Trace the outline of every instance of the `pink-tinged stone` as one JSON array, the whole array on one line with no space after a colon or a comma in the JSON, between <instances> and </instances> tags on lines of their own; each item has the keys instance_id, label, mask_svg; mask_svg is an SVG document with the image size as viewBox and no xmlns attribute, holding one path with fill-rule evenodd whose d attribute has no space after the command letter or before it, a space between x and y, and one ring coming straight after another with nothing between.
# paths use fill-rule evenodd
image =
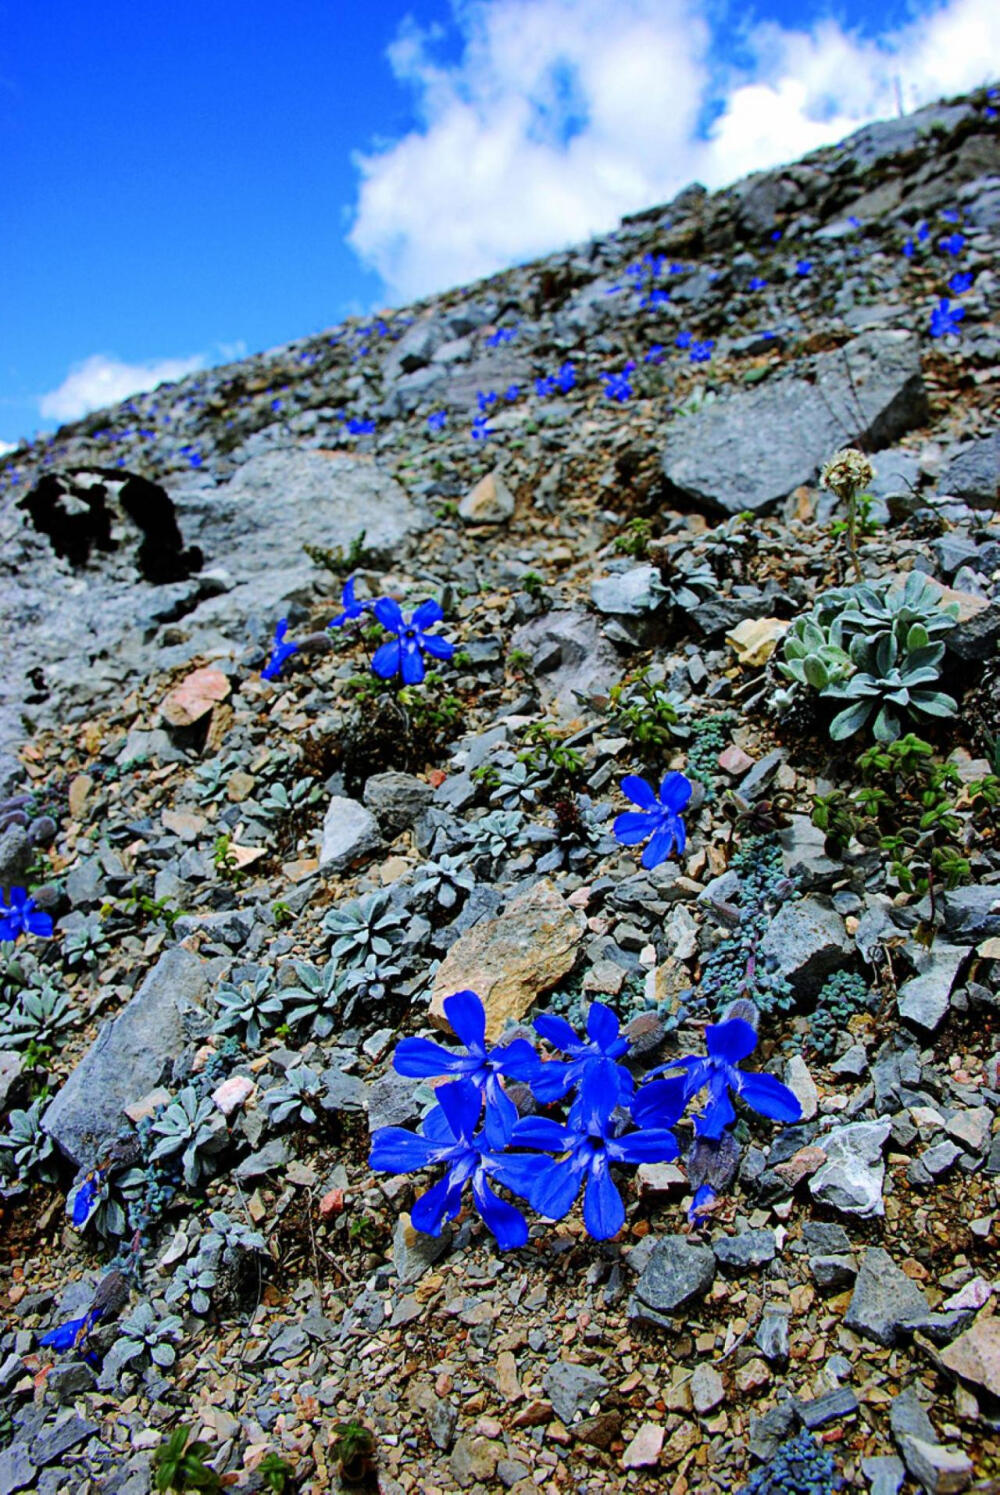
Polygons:
<instances>
[{"instance_id":1,"label":"pink-tinged stone","mask_svg":"<svg viewBox=\"0 0 1000 1495\"><path fill-rule=\"evenodd\" d=\"M194 671L179 685L170 691L164 699L160 708L161 715L169 725L178 728L188 727L211 712L216 703L226 699L230 692L230 680L220 671L207 666Z\"/></svg>"},{"instance_id":2,"label":"pink-tinged stone","mask_svg":"<svg viewBox=\"0 0 1000 1495\"><path fill-rule=\"evenodd\" d=\"M157 1109L170 1103L172 1097L169 1091L161 1086L155 1088L136 1101L122 1108L125 1115L136 1125L142 1120L153 1115Z\"/></svg>"},{"instance_id":3,"label":"pink-tinged stone","mask_svg":"<svg viewBox=\"0 0 1000 1495\"><path fill-rule=\"evenodd\" d=\"M980 1319L942 1352L941 1358L946 1367L964 1379L985 1388L994 1396L1000 1395L1000 1319L991 1317Z\"/></svg>"},{"instance_id":4,"label":"pink-tinged stone","mask_svg":"<svg viewBox=\"0 0 1000 1495\"><path fill-rule=\"evenodd\" d=\"M217 1108L227 1117L239 1107L243 1105L256 1088L253 1081L249 1077L241 1075L232 1075L213 1092L212 1099Z\"/></svg>"},{"instance_id":5,"label":"pink-tinged stone","mask_svg":"<svg viewBox=\"0 0 1000 1495\"><path fill-rule=\"evenodd\" d=\"M664 1430L661 1425L649 1422L642 1425L626 1448L623 1455L623 1464L625 1468L639 1468L652 1466L658 1463L664 1440Z\"/></svg>"},{"instance_id":6,"label":"pink-tinged stone","mask_svg":"<svg viewBox=\"0 0 1000 1495\"><path fill-rule=\"evenodd\" d=\"M993 1285L981 1277L976 1277L967 1283L941 1305L942 1311L980 1309L994 1292Z\"/></svg>"},{"instance_id":7,"label":"pink-tinged stone","mask_svg":"<svg viewBox=\"0 0 1000 1495\"><path fill-rule=\"evenodd\" d=\"M733 778L739 778L745 775L756 761L735 744L731 744L719 756L717 760L719 768Z\"/></svg>"},{"instance_id":8,"label":"pink-tinged stone","mask_svg":"<svg viewBox=\"0 0 1000 1495\"><path fill-rule=\"evenodd\" d=\"M320 1201L319 1212L322 1219L328 1220L342 1213L344 1208L344 1190L340 1188L333 1188L326 1193Z\"/></svg>"}]
</instances>

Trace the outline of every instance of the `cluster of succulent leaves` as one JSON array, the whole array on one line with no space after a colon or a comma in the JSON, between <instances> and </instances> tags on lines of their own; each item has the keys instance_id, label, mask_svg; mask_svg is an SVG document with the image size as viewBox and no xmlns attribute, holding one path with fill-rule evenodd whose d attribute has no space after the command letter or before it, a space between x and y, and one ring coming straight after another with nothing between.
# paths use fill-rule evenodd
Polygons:
<instances>
[{"instance_id":1,"label":"cluster of succulent leaves","mask_svg":"<svg viewBox=\"0 0 1000 1495\"><path fill-rule=\"evenodd\" d=\"M817 996L814 1010L809 1018L809 1033L812 1046L818 1057L825 1060L834 1057L838 1040L848 1029L849 1019L873 1006L873 994L865 978L859 974L847 971L838 971L827 977Z\"/></svg>"},{"instance_id":2,"label":"cluster of succulent leaves","mask_svg":"<svg viewBox=\"0 0 1000 1495\"><path fill-rule=\"evenodd\" d=\"M961 794L974 815L1000 823L1000 778L990 774L967 786L954 763L938 761L932 746L912 733L885 744L875 744L857 758L862 784L852 789L838 789L813 797L812 821L824 832L830 853L842 857L852 839L886 853L893 877L905 892L925 893L933 883L951 888L969 880L971 873L964 836L965 826L957 801Z\"/></svg>"},{"instance_id":3,"label":"cluster of succulent leaves","mask_svg":"<svg viewBox=\"0 0 1000 1495\"><path fill-rule=\"evenodd\" d=\"M19 963L9 968L0 999L0 1047L12 1050L30 1049L37 1055L54 1051L62 1041L66 1031L76 1023L78 1015L65 991L59 989L37 966Z\"/></svg>"},{"instance_id":4,"label":"cluster of succulent leaves","mask_svg":"<svg viewBox=\"0 0 1000 1495\"><path fill-rule=\"evenodd\" d=\"M54 1182L58 1175L58 1161L52 1139L41 1127L42 1112L46 1103L42 1098L38 1098L26 1109L14 1109L9 1113L7 1134L0 1136L0 1173L10 1164L18 1178L25 1182L34 1179L45 1182Z\"/></svg>"},{"instance_id":5,"label":"cluster of succulent leaves","mask_svg":"<svg viewBox=\"0 0 1000 1495\"><path fill-rule=\"evenodd\" d=\"M869 725L877 742L892 742L902 734L908 716L948 717L956 714L957 704L951 696L933 688L939 678L945 647L941 637L955 625L958 604L941 605L938 589L922 572L912 571L902 585L892 577L828 591L819 598L810 613L794 622L782 643L783 660L777 667L787 678L818 693L825 700L844 704L830 723L830 737L841 742Z\"/></svg>"},{"instance_id":6,"label":"cluster of succulent leaves","mask_svg":"<svg viewBox=\"0 0 1000 1495\"><path fill-rule=\"evenodd\" d=\"M688 777L702 784L704 791L704 803L711 803L715 798L715 784L719 774L718 756L730 743L730 730L737 720L736 714L730 710L723 711L693 720L685 727L690 736L685 767L685 772Z\"/></svg>"},{"instance_id":7,"label":"cluster of succulent leaves","mask_svg":"<svg viewBox=\"0 0 1000 1495\"><path fill-rule=\"evenodd\" d=\"M266 1255L266 1242L261 1234L221 1211L211 1211L209 1218L209 1228L200 1236L195 1254L176 1268L164 1295L165 1301L170 1305L186 1302L191 1311L203 1316L208 1314L212 1306L212 1294L218 1283L220 1271L227 1261L237 1255Z\"/></svg>"},{"instance_id":8,"label":"cluster of succulent leaves","mask_svg":"<svg viewBox=\"0 0 1000 1495\"><path fill-rule=\"evenodd\" d=\"M179 1163L184 1182L190 1188L213 1171L216 1157L228 1144L228 1129L225 1117L209 1096L200 1094L193 1085L187 1085L158 1113L152 1124L153 1145L150 1154L150 1161L170 1160Z\"/></svg>"},{"instance_id":9,"label":"cluster of succulent leaves","mask_svg":"<svg viewBox=\"0 0 1000 1495\"><path fill-rule=\"evenodd\" d=\"M794 882L784 874L781 845L776 832L745 836L729 865L739 875L739 905L714 901L710 906L730 932L703 957L701 968L701 998L717 1013L738 998L750 999L763 1015L790 1009L794 1001L790 985L780 973L768 968L758 949L780 904L794 891Z\"/></svg>"},{"instance_id":10,"label":"cluster of succulent leaves","mask_svg":"<svg viewBox=\"0 0 1000 1495\"><path fill-rule=\"evenodd\" d=\"M837 1474L832 1454L814 1439L808 1431L804 1430L798 1435L782 1444L753 1474L739 1495L835 1495L844 1488L844 1482Z\"/></svg>"}]
</instances>

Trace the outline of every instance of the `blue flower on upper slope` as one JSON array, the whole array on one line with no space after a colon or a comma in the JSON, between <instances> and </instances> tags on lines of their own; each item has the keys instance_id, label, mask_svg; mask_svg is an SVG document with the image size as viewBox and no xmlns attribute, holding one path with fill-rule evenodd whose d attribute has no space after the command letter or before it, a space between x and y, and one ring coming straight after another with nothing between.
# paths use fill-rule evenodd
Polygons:
<instances>
[{"instance_id":1,"label":"blue flower on upper slope","mask_svg":"<svg viewBox=\"0 0 1000 1495\"><path fill-rule=\"evenodd\" d=\"M691 344L693 339L693 335L690 331L682 330L677 335L675 339L675 346L681 349L688 348Z\"/></svg>"},{"instance_id":2,"label":"blue flower on upper slope","mask_svg":"<svg viewBox=\"0 0 1000 1495\"><path fill-rule=\"evenodd\" d=\"M51 916L36 908L35 901L24 888L13 886L10 891L9 902L4 901L3 892L0 888L0 942L15 942L22 933L46 937L52 936L53 922Z\"/></svg>"},{"instance_id":3,"label":"blue flower on upper slope","mask_svg":"<svg viewBox=\"0 0 1000 1495\"><path fill-rule=\"evenodd\" d=\"M369 1163L374 1170L398 1173L412 1172L441 1163L447 1165L445 1175L414 1202L410 1218L415 1229L438 1236L446 1220L453 1219L461 1207L465 1185L471 1183L474 1205L503 1250L525 1245L529 1230L521 1210L497 1196L489 1184L492 1179L522 1196L547 1160L525 1155L502 1155L512 1133L501 1112L487 1105L482 1131L477 1131L483 1106L479 1087L462 1079L437 1088L437 1106L424 1118L419 1134L400 1127L382 1127L373 1134Z\"/></svg>"},{"instance_id":4,"label":"blue flower on upper slope","mask_svg":"<svg viewBox=\"0 0 1000 1495\"><path fill-rule=\"evenodd\" d=\"M473 1083L481 1093L486 1103L498 1109L512 1127L517 1118L516 1107L503 1090L501 1075L529 1082L539 1067L539 1058L527 1039L514 1039L506 1044L488 1049L485 1036L486 1018L483 1002L474 991L464 990L445 999L443 1006L445 1015L453 1031L465 1046L464 1050L447 1049L434 1041L418 1037L403 1038L398 1044L393 1061L397 1073L409 1077L430 1078L444 1075Z\"/></svg>"},{"instance_id":5,"label":"blue flower on upper slope","mask_svg":"<svg viewBox=\"0 0 1000 1495\"><path fill-rule=\"evenodd\" d=\"M813 267L811 261L804 259L797 261L796 268L796 274L800 277L804 278L810 274Z\"/></svg>"},{"instance_id":6,"label":"blue flower on upper slope","mask_svg":"<svg viewBox=\"0 0 1000 1495\"><path fill-rule=\"evenodd\" d=\"M691 798L692 784L683 774L672 770L663 778L658 797L648 782L639 776L627 775L621 782L622 791L641 809L622 813L614 820L613 833L625 845L636 845L650 837L641 859L644 867L651 869L669 857L674 848L680 853L686 848L686 833L681 813Z\"/></svg>"},{"instance_id":7,"label":"blue flower on upper slope","mask_svg":"<svg viewBox=\"0 0 1000 1495\"><path fill-rule=\"evenodd\" d=\"M951 308L948 298L941 298L937 307L932 310L929 329L930 337L935 338L950 335L958 335L960 331L958 324L964 317L966 310L962 307Z\"/></svg>"},{"instance_id":8,"label":"blue flower on upper slope","mask_svg":"<svg viewBox=\"0 0 1000 1495\"><path fill-rule=\"evenodd\" d=\"M630 1048L630 1040L620 1035L619 1018L605 1003L591 1002L586 1019L588 1041L581 1039L564 1018L551 1014L541 1014L535 1019L534 1026L537 1032L555 1048L571 1057L568 1061L554 1060L542 1062L535 1055L535 1069L530 1078L532 1091L538 1101L546 1105L561 1098L573 1087L581 1084L588 1073L596 1067L606 1074L609 1081L617 1084L620 1102L626 1104L634 1089L630 1072L617 1062Z\"/></svg>"},{"instance_id":9,"label":"blue flower on upper slope","mask_svg":"<svg viewBox=\"0 0 1000 1495\"><path fill-rule=\"evenodd\" d=\"M958 256L963 250L965 243L965 238L961 233L957 231L946 237L942 237L939 241L939 250L952 256Z\"/></svg>"},{"instance_id":10,"label":"blue flower on upper slope","mask_svg":"<svg viewBox=\"0 0 1000 1495\"><path fill-rule=\"evenodd\" d=\"M361 618L372 604L358 601L355 595L355 578L351 575L344 584L342 590L342 612L328 624L328 628L339 628L352 621Z\"/></svg>"},{"instance_id":11,"label":"blue flower on upper slope","mask_svg":"<svg viewBox=\"0 0 1000 1495\"><path fill-rule=\"evenodd\" d=\"M768 283L765 278L758 276L754 276L749 283L749 289L753 291L759 290L765 288Z\"/></svg>"},{"instance_id":12,"label":"blue flower on upper slope","mask_svg":"<svg viewBox=\"0 0 1000 1495\"><path fill-rule=\"evenodd\" d=\"M683 1098L684 1105L704 1089L709 1094L703 1111L694 1116L695 1131L699 1136L718 1139L737 1117L729 1094L731 1092L764 1117L783 1122L798 1122L801 1118L801 1105L791 1090L769 1074L744 1072L738 1068L739 1063L753 1052L759 1038L754 1027L743 1019L734 1018L719 1024L706 1026L705 1035L708 1057L688 1056L668 1063L651 1072L655 1076L674 1069L684 1071ZM646 1084L636 1096L631 1107L633 1117L638 1125L663 1125L663 1116L669 1113L675 1103L676 1089L660 1090L661 1085L673 1085L673 1078Z\"/></svg>"},{"instance_id":13,"label":"blue flower on upper slope","mask_svg":"<svg viewBox=\"0 0 1000 1495\"><path fill-rule=\"evenodd\" d=\"M973 276L972 272L956 272L951 278L948 283L948 289L955 295L959 295L963 294L971 288L973 281Z\"/></svg>"},{"instance_id":14,"label":"blue flower on upper slope","mask_svg":"<svg viewBox=\"0 0 1000 1495\"><path fill-rule=\"evenodd\" d=\"M437 600L429 599L416 608L410 620L406 621L397 602L390 598L380 598L372 605L375 616L385 629L397 636L381 645L376 651L372 661L372 672L385 680L400 674L405 684L416 684L423 680L425 675L424 652L440 660L449 660L455 652L455 645L440 636L425 631L443 619L443 612Z\"/></svg>"},{"instance_id":15,"label":"blue flower on upper slope","mask_svg":"<svg viewBox=\"0 0 1000 1495\"><path fill-rule=\"evenodd\" d=\"M537 1212L552 1220L563 1218L584 1186L584 1224L592 1238L605 1241L618 1233L625 1221L625 1206L611 1173L611 1163L632 1164L673 1160L680 1151L672 1133L662 1126L616 1136L613 1117L619 1098L617 1086L608 1072L611 1066L599 1065L587 1070L578 1097L571 1109L567 1126L542 1117L523 1117L514 1128L511 1143L563 1155L542 1165L534 1179L527 1178L527 1196Z\"/></svg>"},{"instance_id":16,"label":"blue flower on upper slope","mask_svg":"<svg viewBox=\"0 0 1000 1495\"><path fill-rule=\"evenodd\" d=\"M298 651L298 644L293 641L286 641L286 637L288 625L287 619L281 619L276 626L271 655L261 672L261 677L269 681L279 679L285 663L289 657Z\"/></svg>"},{"instance_id":17,"label":"blue flower on upper slope","mask_svg":"<svg viewBox=\"0 0 1000 1495\"><path fill-rule=\"evenodd\" d=\"M689 356L689 361L693 363L710 362L715 344L714 338L700 341L696 341L691 344Z\"/></svg>"},{"instance_id":18,"label":"blue flower on upper slope","mask_svg":"<svg viewBox=\"0 0 1000 1495\"><path fill-rule=\"evenodd\" d=\"M430 429L435 431L439 431L443 429L447 420L447 413L443 410L437 410L428 415L427 420L427 424Z\"/></svg>"}]
</instances>

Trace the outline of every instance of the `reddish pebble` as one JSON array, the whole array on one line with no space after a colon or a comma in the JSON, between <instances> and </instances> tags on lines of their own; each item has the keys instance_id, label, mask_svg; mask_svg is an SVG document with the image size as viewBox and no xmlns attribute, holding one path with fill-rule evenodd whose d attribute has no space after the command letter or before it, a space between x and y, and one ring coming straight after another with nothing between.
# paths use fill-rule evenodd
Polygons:
<instances>
[{"instance_id":1,"label":"reddish pebble","mask_svg":"<svg viewBox=\"0 0 1000 1495\"><path fill-rule=\"evenodd\" d=\"M344 1191L340 1188L333 1188L326 1193L320 1201L319 1210L321 1218L330 1219L343 1212L344 1206Z\"/></svg>"}]
</instances>

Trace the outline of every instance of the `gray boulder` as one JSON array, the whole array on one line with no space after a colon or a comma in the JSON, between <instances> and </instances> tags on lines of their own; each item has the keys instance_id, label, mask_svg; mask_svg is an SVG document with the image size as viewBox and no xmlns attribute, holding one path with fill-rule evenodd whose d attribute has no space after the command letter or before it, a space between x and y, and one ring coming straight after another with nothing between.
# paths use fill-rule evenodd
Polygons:
<instances>
[{"instance_id":1,"label":"gray boulder","mask_svg":"<svg viewBox=\"0 0 1000 1495\"><path fill-rule=\"evenodd\" d=\"M885 1169L882 1157L882 1149L891 1132L891 1123L887 1118L872 1122L857 1122L835 1128L826 1136L818 1140L828 1159L809 1180L810 1191L818 1202L830 1205L843 1213L867 1217L884 1213L882 1190Z\"/></svg>"},{"instance_id":2,"label":"gray boulder","mask_svg":"<svg viewBox=\"0 0 1000 1495\"><path fill-rule=\"evenodd\" d=\"M819 899L809 897L782 905L767 931L761 944L761 953L770 968L776 970L789 981L797 995L814 995L829 974L845 964L853 952L853 942L847 934L843 920L837 912Z\"/></svg>"},{"instance_id":3,"label":"gray boulder","mask_svg":"<svg viewBox=\"0 0 1000 1495\"><path fill-rule=\"evenodd\" d=\"M319 864L322 872L338 872L347 868L358 859L378 849L383 844L378 823L370 810L356 800L341 796L334 796L331 800L324 819Z\"/></svg>"},{"instance_id":4,"label":"gray boulder","mask_svg":"<svg viewBox=\"0 0 1000 1495\"><path fill-rule=\"evenodd\" d=\"M823 462L845 445L861 445L870 452L885 446L923 420L927 407L921 372L918 338L906 331L884 330L863 334L836 351L819 354L797 373L767 381L756 389L731 393L682 420L672 423L661 462L669 490L688 503L733 514L746 510L765 512L800 485L814 481Z\"/></svg>"},{"instance_id":5,"label":"gray boulder","mask_svg":"<svg viewBox=\"0 0 1000 1495\"><path fill-rule=\"evenodd\" d=\"M409 774L391 771L371 776L366 782L363 793L364 803L373 813L383 831L389 836L393 836L412 825L433 798L434 791L428 783Z\"/></svg>"},{"instance_id":6,"label":"gray boulder","mask_svg":"<svg viewBox=\"0 0 1000 1495\"><path fill-rule=\"evenodd\" d=\"M1000 433L994 431L989 436L962 444L951 452L938 484L941 491L962 498L971 508L1000 510Z\"/></svg>"},{"instance_id":7,"label":"gray boulder","mask_svg":"<svg viewBox=\"0 0 1000 1495\"><path fill-rule=\"evenodd\" d=\"M209 991L208 966L198 956L178 946L165 952L121 1014L103 1026L95 1042L46 1109L41 1124L73 1164L80 1167L93 1161L96 1148L118 1129L123 1108L153 1089L187 1042L185 1018L192 1014L204 1017L203 1002Z\"/></svg>"},{"instance_id":8,"label":"gray boulder","mask_svg":"<svg viewBox=\"0 0 1000 1495\"><path fill-rule=\"evenodd\" d=\"M844 1322L850 1328L888 1346L895 1344L903 1325L909 1320L921 1318L929 1312L929 1306L920 1288L898 1268L887 1252L880 1248L869 1248L865 1253Z\"/></svg>"},{"instance_id":9,"label":"gray boulder","mask_svg":"<svg viewBox=\"0 0 1000 1495\"><path fill-rule=\"evenodd\" d=\"M563 609L531 620L514 631L510 647L526 651L532 658L534 676L544 707L554 706L559 715L573 717L579 713L579 697L587 698L596 693L604 695L622 675L622 665L615 650L603 637L598 618Z\"/></svg>"},{"instance_id":10,"label":"gray boulder","mask_svg":"<svg viewBox=\"0 0 1000 1495\"><path fill-rule=\"evenodd\" d=\"M712 1248L694 1242L683 1236L666 1236L654 1242L629 1304L628 1313L632 1321L666 1327L675 1327L672 1317L694 1298L702 1296L711 1288L716 1273L716 1259Z\"/></svg>"}]
</instances>

